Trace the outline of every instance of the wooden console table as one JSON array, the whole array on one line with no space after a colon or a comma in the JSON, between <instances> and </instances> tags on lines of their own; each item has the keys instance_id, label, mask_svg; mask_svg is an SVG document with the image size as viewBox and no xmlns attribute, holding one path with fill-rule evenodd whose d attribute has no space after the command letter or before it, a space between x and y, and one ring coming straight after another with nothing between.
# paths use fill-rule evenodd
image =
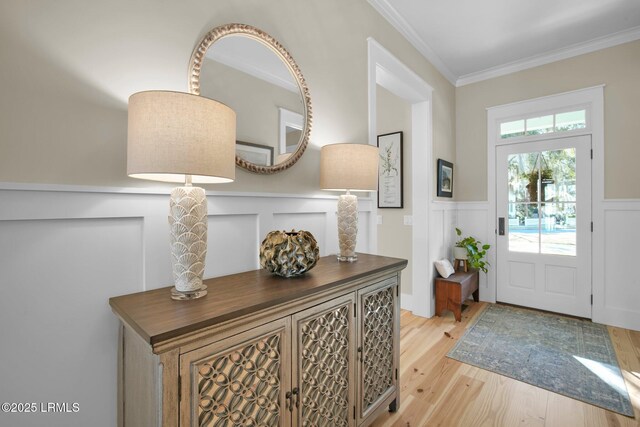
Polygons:
<instances>
[{"instance_id":1,"label":"wooden console table","mask_svg":"<svg viewBox=\"0 0 640 427\"><path fill-rule=\"evenodd\" d=\"M479 299L479 274L478 270L463 271L459 270L447 278L439 277L435 278L436 310L436 314L440 317L445 310L451 310L454 314L456 321L461 321L461 308L463 302L471 295L476 303Z\"/></svg>"},{"instance_id":2,"label":"wooden console table","mask_svg":"<svg viewBox=\"0 0 640 427\"><path fill-rule=\"evenodd\" d=\"M399 360L399 298L400 272L408 264L405 260L358 253L358 262L340 264L333 255L321 258L316 267L303 276L286 279L258 270L206 280L209 295L194 301L175 301L170 298L170 287L111 298L110 305L121 321L119 348L118 422L120 426L192 426L225 424L296 426L304 424L342 426L368 425L388 407L394 412L399 406L398 364Z\"/></svg>"}]
</instances>

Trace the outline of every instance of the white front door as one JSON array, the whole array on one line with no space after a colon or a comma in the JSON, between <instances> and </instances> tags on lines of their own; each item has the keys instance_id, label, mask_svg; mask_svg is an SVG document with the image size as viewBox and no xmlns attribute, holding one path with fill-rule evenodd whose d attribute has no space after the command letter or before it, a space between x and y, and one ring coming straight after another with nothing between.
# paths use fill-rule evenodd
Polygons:
<instances>
[{"instance_id":1,"label":"white front door","mask_svg":"<svg viewBox=\"0 0 640 427\"><path fill-rule=\"evenodd\" d=\"M591 136L579 136L505 145L496 148L496 185L498 226L497 247L497 301L583 317L591 319Z\"/></svg>"}]
</instances>

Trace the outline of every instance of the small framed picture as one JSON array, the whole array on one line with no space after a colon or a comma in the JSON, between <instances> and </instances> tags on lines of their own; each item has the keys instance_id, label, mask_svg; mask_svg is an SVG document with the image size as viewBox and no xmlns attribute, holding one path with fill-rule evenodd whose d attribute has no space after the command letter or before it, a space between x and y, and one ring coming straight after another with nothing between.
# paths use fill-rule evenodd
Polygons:
<instances>
[{"instance_id":1,"label":"small framed picture","mask_svg":"<svg viewBox=\"0 0 640 427\"><path fill-rule=\"evenodd\" d=\"M240 157L240 158L259 166L273 166L274 148L270 146L246 142L240 141L236 141L236 156Z\"/></svg>"},{"instance_id":2,"label":"small framed picture","mask_svg":"<svg viewBox=\"0 0 640 427\"><path fill-rule=\"evenodd\" d=\"M378 189L378 208L403 208L403 154L402 150L403 134L401 131L382 135L378 135L377 139L379 154Z\"/></svg>"},{"instance_id":3,"label":"small framed picture","mask_svg":"<svg viewBox=\"0 0 640 427\"><path fill-rule=\"evenodd\" d=\"M437 168L438 172L437 177L437 197L447 197L451 198L453 193L453 163L440 159L438 159L437 164Z\"/></svg>"}]
</instances>

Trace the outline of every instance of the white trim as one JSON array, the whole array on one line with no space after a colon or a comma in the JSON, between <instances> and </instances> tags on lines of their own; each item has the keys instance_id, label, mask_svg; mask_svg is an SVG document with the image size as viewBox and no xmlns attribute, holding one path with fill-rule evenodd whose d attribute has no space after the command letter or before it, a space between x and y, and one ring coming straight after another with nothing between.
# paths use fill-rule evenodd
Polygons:
<instances>
[{"instance_id":1,"label":"white trim","mask_svg":"<svg viewBox=\"0 0 640 427\"><path fill-rule=\"evenodd\" d=\"M457 203L456 201L457 209L458 211L475 210L488 210L488 202L482 201L458 201Z\"/></svg>"},{"instance_id":2,"label":"white trim","mask_svg":"<svg viewBox=\"0 0 640 427\"><path fill-rule=\"evenodd\" d=\"M417 33L414 29L397 11L387 0L368 0L369 4L381 15L399 32L438 70L452 85L456 85L457 76L453 73L433 50Z\"/></svg>"},{"instance_id":3,"label":"white trim","mask_svg":"<svg viewBox=\"0 0 640 427\"><path fill-rule=\"evenodd\" d=\"M498 144L497 131L497 124L503 119L520 115L526 115L541 111L547 111L573 105L586 104L590 113L591 123L590 128L583 133L591 135L592 145L594 156L592 163L592 216L594 224L592 261L599 258L595 256L595 248L602 244L603 234L603 222L602 205L604 197L604 85L579 90L493 107L487 109L487 164L488 186L487 190L488 198L487 233L489 243L492 247L488 255L488 261L495 266L496 258L495 250L496 246L496 148ZM594 303L592 314L597 319L596 300L604 297L604 281L598 282L602 275L599 269L603 268L602 263L592 263L592 276ZM496 269L490 269L487 276L487 287L484 293L481 287L480 298L485 301L496 302Z\"/></svg>"},{"instance_id":4,"label":"white trim","mask_svg":"<svg viewBox=\"0 0 640 427\"><path fill-rule=\"evenodd\" d=\"M503 118L516 117L520 115L534 114L541 112L560 110L568 106L589 104L593 98L585 96L585 92L595 91L599 88L604 88L606 84L600 84L580 89L534 98L486 108L487 111L495 111L499 113L495 120L502 120ZM510 111L511 115L506 114Z\"/></svg>"},{"instance_id":5,"label":"white trim","mask_svg":"<svg viewBox=\"0 0 640 427\"><path fill-rule=\"evenodd\" d=\"M67 192L70 193L103 193L126 194L146 194L169 195L174 187L179 184L164 184L168 187L152 187L148 188L138 187L112 187L51 184L29 183L0 182L0 190L15 191ZM283 193L265 193L241 192L211 191L207 190L205 195L210 196L239 197L260 198L283 198L306 199L321 200L325 199L330 200L337 200L339 196L335 195L328 195L320 194L314 195ZM375 198L370 196L364 197L359 195L357 200L364 201L371 201Z\"/></svg>"},{"instance_id":6,"label":"white trim","mask_svg":"<svg viewBox=\"0 0 640 427\"><path fill-rule=\"evenodd\" d=\"M400 298L401 304L401 309L406 310L413 312L415 310L415 306L413 301L413 297L414 298L412 294L401 293L400 295L401 299Z\"/></svg>"},{"instance_id":7,"label":"white trim","mask_svg":"<svg viewBox=\"0 0 640 427\"><path fill-rule=\"evenodd\" d=\"M432 212L437 211L450 211L457 210L457 203L453 201L432 200L430 203L430 209Z\"/></svg>"},{"instance_id":8,"label":"white trim","mask_svg":"<svg viewBox=\"0 0 640 427\"><path fill-rule=\"evenodd\" d=\"M412 260L430 260L429 237L430 229L429 218L430 202L432 198L431 160L433 148L432 103L432 87L381 45L372 38L368 38L369 144L377 146L376 89L378 84L411 104L412 124L412 201L413 205L412 250ZM419 262L413 264L412 275L413 297L415 301L414 313L427 318L433 316L435 303L432 284L433 268L431 262ZM377 244L376 237L368 240Z\"/></svg>"},{"instance_id":9,"label":"white trim","mask_svg":"<svg viewBox=\"0 0 640 427\"><path fill-rule=\"evenodd\" d=\"M501 65L480 71L460 76L455 83L456 87L460 87L466 85L517 72L566 59L600 50L640 39L640 26L585 42L572 45L564 48Z\"/></svg>"},{"instance_id":10,"label":"white trim","mask_svg":"<svg viewBox=\"0 0 640 427\"><path fill-rule=\"evenodd\" d=\"M289 110L279 106L279 151L278 155L286 154L286 145L287 133L286 128L289 127L294 129L303 130L304 126L304 119L301 113L294 112Z\"/></svg>"}]
</instances>

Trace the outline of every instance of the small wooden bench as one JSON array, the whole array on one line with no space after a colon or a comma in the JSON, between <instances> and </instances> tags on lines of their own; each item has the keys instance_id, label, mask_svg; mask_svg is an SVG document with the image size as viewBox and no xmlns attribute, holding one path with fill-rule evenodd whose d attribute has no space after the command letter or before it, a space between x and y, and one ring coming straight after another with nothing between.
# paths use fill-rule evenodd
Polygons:
<instances>
[{"instance_id":1,"label":"small wooden bench","mask_svg":"<svg viewBox=\"0 0 640 427\"><path fill-rule=\"evenodd\" d=\"M440 317L445 310L453 311L456 321L461 321L461 315L462 303L472 295L475 302L479 301L479 274L478 270L469 270L468 272L462 271L457 271L447 278L439 277L435 278L436 314Z\"/></svg>"}]
</instances>

